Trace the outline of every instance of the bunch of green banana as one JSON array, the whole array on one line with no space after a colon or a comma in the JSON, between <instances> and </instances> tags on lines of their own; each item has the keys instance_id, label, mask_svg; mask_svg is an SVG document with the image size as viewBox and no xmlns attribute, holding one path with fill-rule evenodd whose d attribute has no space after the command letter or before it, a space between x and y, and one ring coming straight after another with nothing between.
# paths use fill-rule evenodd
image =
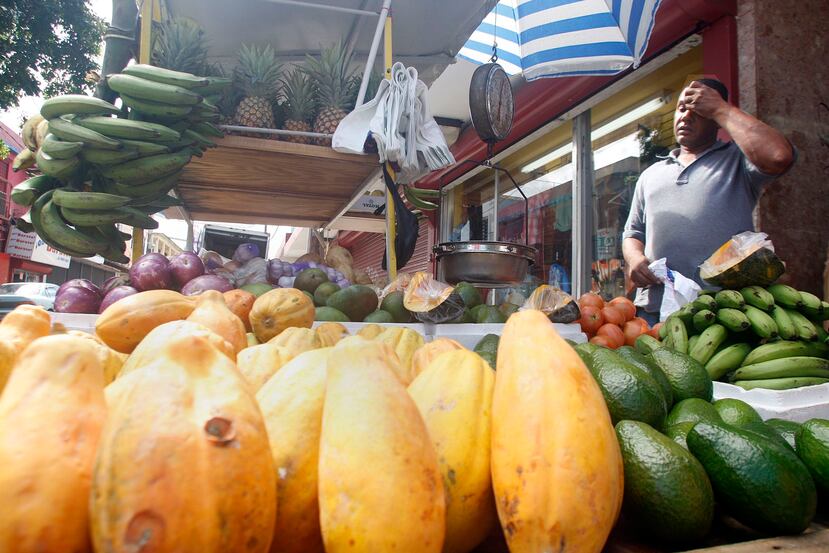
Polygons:
<instances>
[{"instance_id":1,"label":"bunch of green banana","mask_svg":"<svg viewBox=\"0 0 829 553\"><path fill-rule=\"evenodd\" d=\"M417 209L425 211L429 211L437 209L439 206L434 201L440 199L440 191L428 189L419 188L409 185L404 185L403 188L405 198L411 205Z\"/></svg>"}]
</instances>

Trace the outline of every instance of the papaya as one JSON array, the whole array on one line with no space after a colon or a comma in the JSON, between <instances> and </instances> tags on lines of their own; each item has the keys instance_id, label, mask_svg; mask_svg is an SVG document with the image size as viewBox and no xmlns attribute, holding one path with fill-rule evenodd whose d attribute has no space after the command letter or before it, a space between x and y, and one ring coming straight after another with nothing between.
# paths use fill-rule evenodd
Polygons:
<instances>
[{"instance_id":1,"label":"papaya","mask_svg":"<svg viewBox=\"0 0 829 553\"><path fill-rule=\"evenodd\" d=\"M18 356L31 342L38 338L46 336L50 333L51 323L49 314L42 307L30 305L20 305L0 320L0 393L2 391Z\"/></svg>"},{"instance_id":2,"label":"papaya","mask_svg":"<svg viewBox=\"0 0 829 553\"><path fill-rule=\"evenodd\" d=\"M103 369L104 379L104 384L107 385L112 382L116 378L123 366L128 356L110 348L98 337L89 333L77 330L68 330L66 334L87 340L94 346L95 350Z\"/></svg>"},{"instance_id":3,"label":"papaya","mask_svg":"<svg viewBox=\"0 0 829 553\"><path fill-rule=\"evenodd\" d=\"M403 327L388 327L374 339L378 341L388 344L394 351L399 361L400 372L398 375L405 387L413 380L412 367L412 361L415 351L425 344L425 339L417 332L411 329Z\"/></svg>"},{"instance_id":4,"label":"papaya","mask_svg":"<svg viewBox=\"0 0 829 553\"><path fill-rule=\"evenodd\" d=\"M228 308L222 293L214 290L207 290L198 296L198 303L193 311L186 320L200 324L210 329L230 343L236 355L247 347L247 341L245 327L241 319Z\"/></svg>"},{"instance_id":5,"label":"papaya","mask_svg":"<svg viewBox=\"0 0 829 553\"><path fill-rule=\"evenodd\" d=\"M96 320L95 333L110 347L122 353L131 353L142 340L155 328L167 322L186 319L195 309L198 296L186 296L174 291L160 289L142 292L123 298L109 306Z\"/></svg>"},{"instance_id":6,"label":"papaya","mask_svg":"<svg viewBox=\"0 0 829 553\"><path fill-rule=\"evenodd\" d=\"M277 371L294 357L288 348L269 343L248 347L237 355L237 368L254 392L258 391Z\"/></svg>"},{"instance_id":7,"label":"papaya","mask_svg":"<svg viewBox=\"0 0 829 553\"><path fill-rule=\"evenodd\" d=\"M601 551L619 513L623 492L623 467L621 453L601 391L578 354L560 337L548 317L539 310L523 310L512 315L505 326L499 344L492 414L492 480L499 518L511 553L533 553L562 550L592 552Z\"/></svg>"},{"instance_id":8,"label":"papaya","mask_svg":"<svg viewBox=\"0 0 829 553\"><path fill-rule=\"evenodd\" d=\"M98 354L91 341L67 334L38 338L20 356L0 400L0 503L3 513L0 517L0 552L86 552L91 550L88 532L90 487L95 454L105 421L104 377Z\"/></svg>"},{"instance_id":9,"label":"papaya","mask_svg":"<svg viewBox=\"0 0 829 553\"><path fill-rule=\"evenodd\" d=\"M342 324L338 322L324 322L318 326L315 330L318 339L322 347L332 347L344 337L349 335L348 329Z\"/></svg>"},{"instance_id":10,"label":"papaya","mask_svg":"<svg viewBox=\"0 0 829 553\"><path fill-rule=\"evenodd\" d=\"M254 303L249 315L251 326L259 341L265 343L289 327L311 328L314 321L315 309L312 299L300 290L293 288L277 288L258 297Z\"/></svg>"},{"instance_id":11,"label":"papaya","mask_svg":"<svg viewBox=\"0 0 829 553\"><path fill-rule=\"evenodd\" d=\"M327 370L327 361L331 348L322 348L301 354L282 367L257 393L257 399L264 418L277 477L276 492L280 504L271 551L282 553L324 553L319 516L319 504L317 496L319 449Z\"/></svg>"},{"instance_id":12,"label":"papaya","mask_svg":"<svg viewBox=\"0 0 829 553\"><path fill-rule=\"evenodd\" d=\"M250 324L249 315L257 296L252 292L242 289L235 289L223 293L224 300L227 306L244 324L246 332L251 332L252 328ZM266 285L270 291L270 286Z\"/></svg>"},{"instance_id":13,"label":"papaya","mask_svg":"<svg viewBox=\"0 0 829 553\"><path fill-rule=\"evenodd\" d=\"M310 328L304 328L292 327L285 330L277 336L270 340L268 343L286 348L293 358L303 352L320 348L321 344L316 332Z\"/></svg>"},{"instance_id":14,"label":"papaya","mask_svg":"<svg viewBox=\"0 0 829 553\"><path fill-rule=\"evenodd\" d=\"M759 242L752 248L742 248L733 238L725 243L700 266L700 277L708 283L727 289L738 290L751 285L768 286L778 279L785 272L785 267L782 261L771 249L764 247Z\"/></svg>"},{"instance_id":15,"label":"papaya","mask_svg":"<svg viewBox=\"0 0 829 553\"><path fill-rule=\"evenodd\" d=\"M411 375L413 379L423 372L433 360L442 354L451 351L461 350L465 348L457 341L447 338L438 338L430 342L424 344L415 351L412 357L412 364Z\"/></svg>"},{"instance_id":16,"label":"papaya","mask_svg":"<svg viewBox=\"0 0 829 553\"><path fill-rule=\"evenodd\" d=\"M446 530L443 553L467 553L480 544L495 526L497 519L490 474L490 443L492 394L495 381L495 373L481 357L469 350L457 349L439 355L413 380L408 389L423 418L438 456L446 501Z\"/></svg>"},{"instance_id":17,"label":"papaya","mask_svg":"<svg viewBox=\"0 0 829 553\"><path fill-rule=\"evenodd\" d=\"M323 410L319 457L318 486L321 530L326 553L373 553L391 551L402 553L437 553L441 551L445 529L445 503L443 485L436 452L416 405L391 367L396 361L385 344L349 336L332 349L328 359L328 377ZM393 509L388 498L394 498Z\"/></svg>"},{"instance_id":18,"label":"papaya","mask_svg":"<svg viewBox=\"0 0 829 553\"><path fill-rule=\"evenodd\" d=\"M216 553L234 551L261 553L269 551L276 514L276 481L265 425L254 396L231 360L217 350L205 336L181 335L170 341L155 361L118 379L121 389L120 399L110 406L107 422L100 441L94 471L90 503L92 539L95 551L140 551L162 553L193 551Z\"/></svg>"},{"instance_id":19,"label":"papaya","mask_svg":"<svg viewBox=\"0 0 829 553\"><path fill-rule=\"evenodd\" d=\"M387 328L377 324L367 324L362 328L358 331L356 335L362 337L366 339L373 340L378 336Z\"/></svg>"}]
</instances>

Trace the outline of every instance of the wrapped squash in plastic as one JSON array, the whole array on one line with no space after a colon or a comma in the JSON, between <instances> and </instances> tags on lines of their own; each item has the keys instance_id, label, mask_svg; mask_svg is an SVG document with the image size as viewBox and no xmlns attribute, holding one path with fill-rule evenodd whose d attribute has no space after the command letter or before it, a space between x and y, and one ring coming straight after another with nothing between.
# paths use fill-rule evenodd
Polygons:
<instances>
[{"instance_id":1,"label":"wrapped squash in plastic","mask_svg":"<svg viewBox=\"0 0 829 553\"><path fill-rule=\"evenodd\" d=\"M777 280L786 271L783 263L775 253L773 245L764 233L745 232L734 236L722 246L700 265L700 278L713 285L729 289L738 289L752 285L766 286Z\"/></svg>"},{"instance_id":2,"label":"wrapped squash in plastic","mask_svg":"<svg viewBox=\"0 0 829 553\"><path fill-rule=\"evenodd\" d=\"M404 299L404 306L420 322L437 324L450 322L462 316L464 312L465 305L461 296L455 292L454 287L433 278L431 274L423 272L418 272L412 278L405 290Z\"/></svg>"},{"instance_id":3,"label":"wrapped squash in plastic","mask_svg":"<svg viewBox=\"0 0 829 553\"><path fill-rule=\"evenodd\" d=\"M547 285L541 285L535 290L524 304L522 309L531 309L540 311L546 314L553 323L572 323L576 321L580 318L580 310L578 304L570 295L555 287Z\"/></svg>"}]
</instances>

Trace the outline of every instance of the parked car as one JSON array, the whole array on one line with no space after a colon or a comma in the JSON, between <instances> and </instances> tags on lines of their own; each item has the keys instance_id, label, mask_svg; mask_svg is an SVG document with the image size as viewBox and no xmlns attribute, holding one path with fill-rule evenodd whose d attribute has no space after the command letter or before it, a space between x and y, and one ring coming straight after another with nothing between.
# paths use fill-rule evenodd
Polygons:
<instances>
[{"instance_id":1,"label":"parked car","mask_svg":"<svg viewBox=\"0 0 829 553\"><path fill-rule=\"evenodd\" d=\"M0 284L0 319L19 305L26 304L39 305L48 310L53 309L56 294L59 287L55 284L38 282L24 282L22 283L10 283Z\"/></svg>"}]
</instances>

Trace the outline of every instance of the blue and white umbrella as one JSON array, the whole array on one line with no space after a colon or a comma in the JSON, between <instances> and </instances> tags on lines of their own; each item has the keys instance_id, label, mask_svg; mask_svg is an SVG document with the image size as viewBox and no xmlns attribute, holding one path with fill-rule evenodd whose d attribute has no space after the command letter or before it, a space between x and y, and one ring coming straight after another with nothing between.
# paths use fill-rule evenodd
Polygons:
<instances>
[{"instance_id":1,"label":"blue and white umbrella","mask_svg":"<svg viewBox=\"0 0 829 553\"><path fill-rule=\"evenodd\" d=\"M615 74L631 66L638 67L646 50L660 0L501 0L471 36L458 55L475 63L487 63L493 55L493 46L499 62L509 74L523 73L527 80L548 77Z\"/></svg>"}]
</instances>

